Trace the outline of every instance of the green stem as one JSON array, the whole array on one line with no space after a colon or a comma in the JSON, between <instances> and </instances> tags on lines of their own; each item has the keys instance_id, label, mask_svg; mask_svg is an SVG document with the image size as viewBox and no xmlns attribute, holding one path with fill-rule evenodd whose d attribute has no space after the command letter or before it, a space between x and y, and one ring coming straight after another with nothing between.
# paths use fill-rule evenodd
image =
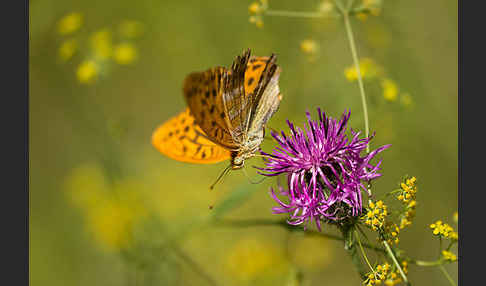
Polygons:
<instances>
[{"instance_id":1,"label":"green stem","mask_svg":"<svg viewBox=\"0 0 486 286\"><path fill-rule=\"evenodd\" d=\"M293 11L273 10L266 10L264 15L273 16L293 17L302 18L323 18L323 14L322 13L314 12L305 12Z\"/></svg>"},{"instance_id":2,"label":"green stem","mask_svg":"<svg viewBox=\"0 0 486 286\"><path fill-rule=\"evenodd\" d=\"M359 235L355 230L355 237L357 238L358 244L360 248L362 255L366 262L372 272L374 272L374 270L369 261L364 250L359 237Z\"/></svg>"},{"instance_id":3,"label":"green stem","mask_svg":"<svg viewBox=\"0 0 486 286\"><path fill-rule=\"evenodd\" d=\"M431 267L438 266L443 264L443 260L439 259L439 260L433 261L429 261L413 260L409 262L418 266L429 267Z\"/></svg>"},{"instance_id":4,"label":"green stem","mask_svg":"<svg viewBox=\"0 0 486 286\"><path fill-rule=\"evenodd\" d=\"M455 282L454 281L447 271L446 270L444 266L443 265L439 265L439 267L448 280L452 286L456 286Z\"/></svg>"},{"instance_id":5,"label":"green stem","mask_svg":"<svg viewBox=\"0 0 486 286\"><path fill-rule=\"evenodd\" d=\"M368 112L365 91L359 64L358 55L356 49L356 45L355 43L351 25L349 15L349 10L344 10L346 11L342 11L347 35L352 55L356 71L357 71L359 89L360 91L362 106L364 112L364 116L365 126L366 137L369 137L369 125ZM366 150L369 154L370 148L368 143Z\"/></svg>"},{"instance_id":6,"label":"green stem","mask_svg":"<svg viewBox=\"0 0 486 286\"><path fill-rule=\"evenodd\" d=\"M408 285L410 285L410 284L401 266L397 260L392 250L389 245L386 241L383 241L383 243L386 249L388 254L398 269L401 275L404 282Z\"/></svg>"}]
</instances>

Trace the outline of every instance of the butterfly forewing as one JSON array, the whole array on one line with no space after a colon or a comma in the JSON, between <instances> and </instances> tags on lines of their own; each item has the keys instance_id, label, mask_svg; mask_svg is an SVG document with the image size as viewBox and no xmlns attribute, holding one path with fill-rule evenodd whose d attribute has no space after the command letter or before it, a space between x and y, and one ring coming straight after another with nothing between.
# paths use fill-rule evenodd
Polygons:
<instances>
[{"instance_id":1,"label":"butterfly forewing","mask_svg":"<svg viewBox=\"0 0 486 286\"><path fill-rule=\"evenodd\" d=\"M190 113L188 108L176 116L170 119L156 129L152 136L152 144L162 153L171 158L179 161L204 164L215 163L230 159L230 155L229 151L222 147L217 145L207 138L203 130L195 123L195 119Z\"/></svg>"},{"instance_id":2,"label":"butterfly forewing","mask_svg":"<svg viewBox=\"0 0 486 286\"><path fill-rule=\"evenodd\" d=\"M260 130L262 130L269 119L277 110L279 106L281 98L278 82L281 69L275 64L276 58L273 54L266 64L265 68L262 73L257 86L254 92L251 112L250 115L250 122L248 131L249 137L259 134Z\"/></svg>"},{"instance_id":3,"label":"butterfly forewing","mask_svg":"<svg viewBox=\"0 0 486 286\"><path fill-rule=\"evenodd\" d=\"M228 149L236 149L237 147L231 135L227 121L221 94L222 90L221 84L223 76L228 72L224 67L216 67L203 72L192 73L185 78L184 85L184 95L189 108L196 122L212 141Z\"/></svg>"}]
</instances>

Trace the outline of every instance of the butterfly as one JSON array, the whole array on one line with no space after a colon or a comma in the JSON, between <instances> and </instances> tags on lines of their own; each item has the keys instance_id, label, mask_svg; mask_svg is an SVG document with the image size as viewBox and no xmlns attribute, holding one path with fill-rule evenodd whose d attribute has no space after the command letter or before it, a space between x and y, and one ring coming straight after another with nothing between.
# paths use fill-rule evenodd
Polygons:
<instances>
[{"instance_id":1,"label":"butterfly","mask_svg":"<svg viewBox=\"0 0 486 286\"><path fill-rule=\"evenodd\" d=\"M278 81L281 69L276 64L276 54L269 57L252 57L250 48L241 55L236 57L231 68L215 67L202 72L195 72L188 75L184 80L183 89L184 96L188 107L182 112L159 126L152 134L152 145L163 154L178 161L202 164L208 164L220 162L229 159L231 169L239 169L243 167L245 160L255 156L264 137L266 123L277 110L282 99L279 89Z\"/></svg>"}]
</instances>

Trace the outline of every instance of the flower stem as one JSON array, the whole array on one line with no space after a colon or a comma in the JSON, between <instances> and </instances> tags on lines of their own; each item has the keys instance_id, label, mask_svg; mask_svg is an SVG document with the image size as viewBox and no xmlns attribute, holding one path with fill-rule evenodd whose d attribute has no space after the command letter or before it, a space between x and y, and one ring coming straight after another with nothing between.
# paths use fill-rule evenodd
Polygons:
<instances>
[{"instance_id":1,"label":"flower stem","mask_svg":"<svg viewBox=\"0 0 486 286\"><path fill-rule=\"evenodd\" d=\"M365 126L366 137L369 137L369 125L368 112L365 91L361 73L359 63L357 52L349 16L349 6L347 10L342 10L345 26L346 31L351 51L356 71L357 71L358 83L361 97L362 107L364 112L364 116ZM366 148L367 153L371 152L370 151L369 142Z\"/></svg>"},{"instance_id":2,"label":"flower stem","mask_svg":"<svg viewBox=\"0 0 486 286\"><path fill-rule=\"evenodd\" d=\"M364 250L360 240L359 235L356 230L355 232L355 237L357 238L358 244L360 248L362 255L366 262L372 272L374 272L374 270L369 261Z\"/></svg>"},{"instance_id":3,"label":"flower stem","mask_svg":"<svg viewBox=\"0 0 486 286\"><path fill-rule=\"evenodd\" d=\"M294 11L274 10L266 10L264 15L273 16L293 17L302 18L323 18L323 14L322 13L314 12L304 12Z\"/></svg>"},{"instance_id":4,"label":"flower stem","mask_svg":"<svg viewBox=\"0 0 486 286\"><path fill-rule=\"evenodd\" d=\"M429 261L413 260L409 262L418 266L429 267L431 267L438 266L443 264L443 260Z\"/></svg>"},{"instance_id":5,"label":"flower stem","mask_svg":"<svg viewBox=\"0 0 486 286\"><path fill-rule=\"evenodd\" d=\"M410 284L402 268L398 262L392 250L387 242L388 241L383 241L383 243L386 249L388 254L398 269L401 275L404 282L408 285L410 285Z\"/></svg>"},{"instance_id":6,"label":"flower stem","mask_svg":"<svg viewBox=\"0 0 486 286\"><path fill-rule=\"evenodd\" d=\"M455 282L454 281L450 275L448 273L443 265L441 265L443 264L439 265L439 267L448 280L452 286L456 286Z\"/></svg>"}]
</instances>

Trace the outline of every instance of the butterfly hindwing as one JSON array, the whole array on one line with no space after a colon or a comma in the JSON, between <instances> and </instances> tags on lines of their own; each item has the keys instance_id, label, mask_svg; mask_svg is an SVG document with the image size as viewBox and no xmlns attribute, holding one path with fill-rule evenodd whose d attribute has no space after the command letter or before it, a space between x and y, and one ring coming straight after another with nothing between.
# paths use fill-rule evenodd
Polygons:
<instances>
[{"instance_id":1,"label":"butterfly hindwing","mask_svg":"<svg viewBox=\"0 0 486 286\"><path fill-rule=\"evenodd\" d=\"M173 159L184 162L204 164L208 164L220 162L229 159L230 155L229 151L209 140L202 129L195 123L195 119L191 114L189 108L164 123L155 130L152 136L152 143L160 152Z\"/></svg>"}]
</instances>

